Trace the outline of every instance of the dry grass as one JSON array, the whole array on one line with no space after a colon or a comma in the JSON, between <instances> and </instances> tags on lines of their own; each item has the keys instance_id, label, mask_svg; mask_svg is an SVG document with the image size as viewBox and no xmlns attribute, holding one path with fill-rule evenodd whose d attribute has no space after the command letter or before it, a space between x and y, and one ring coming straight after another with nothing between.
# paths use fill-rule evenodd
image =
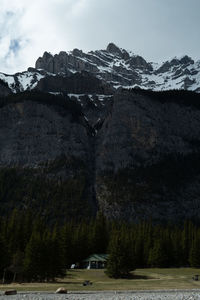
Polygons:
<instances>
[{"instance_id":1,"label":"dry grass","mask_svg":"<svg viewBox=\"0 0 200 300\"><path fill-rule=\"evenodd\" d=\"M200 274L200 269L182 268L176 269L138 269L133 272L133 279L113 279L109 278L105 275L104 270L71 270L67 272L67 277L63 279L59 279L54 283L28 283L18 284L0 285L0 290L10 289L13 288L19 291L55 291L58 287L62 286L72 291L91 290L154 290L183 289L196 289L200 288L200 281L193 281L191 277L195 274ZM90 280L93 284L89 286L84 287L82 284L84 280Z\"/></svg>"}]
</instances>

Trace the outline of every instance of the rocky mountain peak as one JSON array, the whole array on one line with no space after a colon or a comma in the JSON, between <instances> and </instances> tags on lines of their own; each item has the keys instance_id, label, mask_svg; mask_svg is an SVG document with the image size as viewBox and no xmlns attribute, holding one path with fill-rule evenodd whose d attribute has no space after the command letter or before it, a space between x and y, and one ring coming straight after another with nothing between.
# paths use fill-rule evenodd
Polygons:
<instances>
[{"instance_id":1,"label":"rocky mountain peak","mask_svg":"<svg viewBox=\"0 0 200 300\"><path fill-rule=\"evenodd\" d=\"M58 54L53 55L48 52L44 52L43 56L38 58L35 65L35 69L28 69L28 72L17 73L13 75L0 74L0 79L7 83L10 89L15 92L36 88L40 80L43 80L43 77L59 75L59 81L62 81L61 77L68 77L77 72L87 72L91 75L101 80L116 89L121 86L125 88L136 88L155 90L185 89L200 92L200 61L195 62L192 58L186 55L180 58L176 57L161 63L151 63L146 60L142 56L133 54L133 52L120 48L111 41L105 50L90 51L88 53L76 48L69 52L62 51ZM61 91L58 88L57 92Z\"/></svg>"},{"instance_id":2,"label":"rocky mountain peak","mask_svg":"<svg viewBox=\"0 0 200 300\"><path fill-rule=\"evenodd\" d=\"M183 65L194 64L194 60L190 57L186 55L185 55L181 57L180 58L176 57L172 59L169 61L168 61L171 66Z\"/></svg>"},{"instance_id":3,"label":"rocky mountain peak","mask_svg":"<svg viewBox=\"0 0 200 300\"><path fill-rule=\"evenodd\" d=\"M43 59L47 59L47 60L54 57L53 56L50 52L45 51L43 55Z\"/></svg>"},{"instance_id":4,"label":"rocky mountain peak","mask_svg":"<svg viewBox=\"0 0 200 300\"><path fill-rule=\"evenodd\" d=\"M124 49L120 48L113 43L109 43L106 49L106 51L116 56L118 56L124 60L128 60L130 57L129 53Z\"/></svg>"},{"instance_id":5,"label":"rocky mountain peak","mask_svg":"<svg viewBox=\"0 0 200 300\"><path fill-rule=\"evenodd\" d=\"M121 56L122 54L122 52L118 46L117 46L113 43L109 43L106 49L109 53L113 53L112 54Z\"/></svg>"},{"instance_id":6,"label":"rocky mountain peak","mask_svg":"<svg viewBox=\"0 0 200 300\"><path fill-rule=\"evenodd\" d=\"M83 57L83 51L76 48L74 49L73 49L72 53L74 56Z\"/></svg>"},{"instance_id":7,"label":"rocky mountain peak","mask_svg":"<svg viewBox=\"0 0 200 300\"><path fill-rule=\"evenodd\" d=\"M115 88L122 86L128 88L132 88L136 87L144 89L158 90L181 89L186 89L198 91L200 86L200 64L194 62L192 58L186 55L180 58L176 57L161 64L150 63L141 56L135 55L131 52L121 48L112 42L107 45L106 50L99 50L86 53L79 49L75 49L71 52L65 53L65 55L58 55L52 56L47 53L43 55L44 59L39 58L36 62L36 69L44 69L48 72L56 74L62 73L67 74L83 71L87 71L100 79L110 84Z\"/></svg>"},{"instance_id":8,"label":"rocky mountain peak","mask_svg":"<svg viewBox=\"0 0 200 300\"><path fill-rule=\"evenodd\" d=\"M185 65L188 64L194 64L194 60L190 57L186 55L184 56L180 59L180 62Z\"/></svg>"}]
</instances>

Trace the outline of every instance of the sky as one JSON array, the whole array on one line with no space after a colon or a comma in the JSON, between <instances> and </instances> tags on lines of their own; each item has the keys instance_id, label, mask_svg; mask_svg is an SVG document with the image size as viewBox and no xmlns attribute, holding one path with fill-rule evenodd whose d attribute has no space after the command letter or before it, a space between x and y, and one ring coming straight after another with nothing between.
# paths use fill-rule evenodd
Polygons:
<instances>
[{"instance_id":1,"label":"sky","mask_svg":"<svg viewBox=\"0 0 200 300\"><path fill-rule=\"evenodd\" d=\"M142 56L148 61L161 62L177 56L181 56L185 54L191 56L194 60L200 59L200 41L199 37L200 25L200 0L8 0L0 0L0 71L9 74L26 70L29 66L34 67L36 59L43 54L45 50L54 54L63 51L67 51L77 48L87 51L101 49L105 49L109 42L114 42L117 46L131 51Z\"/></svg>"}]
</instances>

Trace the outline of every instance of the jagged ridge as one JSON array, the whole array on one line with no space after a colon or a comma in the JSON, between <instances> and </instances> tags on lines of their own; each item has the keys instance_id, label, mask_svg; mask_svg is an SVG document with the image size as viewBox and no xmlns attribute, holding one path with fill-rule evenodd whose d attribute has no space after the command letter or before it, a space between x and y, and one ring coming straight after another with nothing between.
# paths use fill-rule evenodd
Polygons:
<instances>
[{"instance_id":1,"label":"jagged ridge","mask_svg":"<svg viewBox=\"0 0 200 300\"><path fill-rule=\"evenodd\" d=\"M103 81L108 83L116 89L120 86L127 88L132 88L136 87L144 89L149 89L158 91L161 90L180 89L189 90L200 92L200 61L195 61L186 55L179 58L174 58L161 64L157 63L148 62L142 57L124 49L118 47L114 44L110 43L105 50L98 50L85 53L78 49L67 52L62 51L58 54L52 55L51 53L45 52L42 57L38 58L34 68L29 68L28 71L11 75L0 73L0 79L7 83L12 92L19 92L37 88L38 83L45 77L58 75L63 77L70 76L75 73L84 71L88 72Z\"/></svg>"},{"instance_id":2,"label":"jagged ridge","mask_svg":"<svg viewBox=\"0 0 200 300\"><path fill-rule=\"evenodd\" d=\"M105 50L99 50L86 53L80 50L76 49L70 52L61 52L53 56L52 54L45 52L42 58L40 57L36 62L36 69L42 69L55 74L66 74L82 71L87 71L91 73L102 80L104 80L116 88L120 86L127 87L139 87L145 89L158 90L181 89L199 91L200 83L200 61L195 62L189 57L187 55L180 58L175 58L162 64L150 63L140 56L124 49L119 48L111 42Z\"/></svg>"}]
</instances>

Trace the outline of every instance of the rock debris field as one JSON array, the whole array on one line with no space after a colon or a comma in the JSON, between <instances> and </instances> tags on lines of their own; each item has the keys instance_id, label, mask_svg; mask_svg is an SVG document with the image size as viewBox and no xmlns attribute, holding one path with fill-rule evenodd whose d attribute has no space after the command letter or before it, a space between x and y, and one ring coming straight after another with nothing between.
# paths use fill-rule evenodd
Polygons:
<instances>
[{"instance_id":1,"label":"rock debris field","mask_svg":"<svg viewBox=\"0 0 200 300\"><path fill-rule=\"evenodd\" d=\"M38 293L30 294L32 293L20 293L16 295L12 296L6 296L2 294L0 296L1 300L7 299L20 300L48 300L53 300L55 299L62 300L66 299L71 300L124 300L200 300L200 290L198 291L172 291L140 292L100 292L94 293L96 292L88 293L70 293L63 295L56 294Z\"/></svg>"}]
</instances>

